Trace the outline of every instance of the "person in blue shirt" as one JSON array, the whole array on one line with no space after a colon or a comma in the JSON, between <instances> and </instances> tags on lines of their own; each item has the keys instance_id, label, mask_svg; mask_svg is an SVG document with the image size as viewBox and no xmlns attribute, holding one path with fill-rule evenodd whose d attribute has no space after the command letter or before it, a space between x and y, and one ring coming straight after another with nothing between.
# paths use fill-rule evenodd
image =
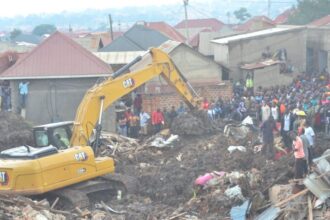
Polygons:
<instances>
[{"instance_id":1,"label":"person in blue shirt","mask_svg":"<svg viewBox=\"0 0 330 220\"><path fill-rule=\"evenodd\" d=\"M20 104L21 108L25 108L26 106L26 101L28 93L28 88L29 82L25 81L19 83L19 90L20 100Z\"/></svg>"}]
</instances>

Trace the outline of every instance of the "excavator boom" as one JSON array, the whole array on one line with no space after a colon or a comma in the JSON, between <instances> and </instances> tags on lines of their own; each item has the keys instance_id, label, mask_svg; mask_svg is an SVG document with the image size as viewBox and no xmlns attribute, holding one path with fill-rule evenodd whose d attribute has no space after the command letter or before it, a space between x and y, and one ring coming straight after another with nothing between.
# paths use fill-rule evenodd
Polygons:
<instances>
[{"instance_id":1,"label":"excavator boom","mask_svg":"<svg viewBox=\"0 0 330 220\"><path fill-rule=\"evenodd\" d=\"M153 48L150 51L152 61L150 65L138 71L133 72L121 75L122 73L116 75L106 80L90 89L86 94L77 111L71 139L71 146L83 146L89 144L89 140L92 135L93 130L96 126L101 114L100 109L103 111L118 99L131 92L140 86L154 78L154 77L161 76L166 80L168 84L175 88L175 89L189 107L194 108L197 104L198 99L196 94L193 94L192 88L184 77L176 67L167 54L159 49Z\"/></svg>"}]
</instances>

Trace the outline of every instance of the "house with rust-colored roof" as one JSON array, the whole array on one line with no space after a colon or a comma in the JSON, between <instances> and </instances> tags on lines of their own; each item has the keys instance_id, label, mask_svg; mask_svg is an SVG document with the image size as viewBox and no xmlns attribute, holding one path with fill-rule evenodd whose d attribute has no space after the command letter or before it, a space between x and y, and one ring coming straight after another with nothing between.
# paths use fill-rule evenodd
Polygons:
<instances>
[{"instance_id":1,"label":"house with rust-colored roof","mask_svg":"<svg viewBox=\"0 0 330 220\"><path fill-rule=\"evenodd\" d=\"M86 91L96 83L100 77L107 77L113 72L110 66L105 63L97 57L64 34L56 32L30 52L20 58L9 68L0 74L0 80L9 80L12 93L11 99L13 111L20 112L21 108L19 93L18 88L20 82L25 81L29 81L29 91L25 108L26 112L26 119L35 124L47 123L57 121L74 120L76 110L82 99Z\"/></svg>"},{"instance_id":2,"label":"house with rust-colored roof","mask_svg":"<svg viewBox=\"0 0 330 220\"><path fill-rule=\"evenodd\" d=\"M203 30L209 30L212 32L217 32L221 30L221 28L225 26L225 24L217 19L213 18L209 18L205 19L188 19L187 22L184 20L183 20L174 26L176 30L186 37L186 28L187 26L189 37L189 39L193 37L197 34Z\"/></svg>"},{"instance_id":3,"label":"house with rust-colored roof","mask_svg":"<svg viewBox=\"0 0 330 220\"><path fill-rule=\"evenodd\" d=\"M283 12L276 17L273 22L276 24L285 24L287 23L290 16L293 15L294 11L295 13L295 9L293 8L289 8L291 9L288 9Z\"/></svg>"},{"instance_id":4,"label":"house with rust-colored roof","mask_svg":"<svg viewBox=\"0 0 330 220\"><path fill-rule=\"evenodd\" d=\"M174 28L165 22L144 22L145 26L145 27L156 30L167 36L169 39L180 42L184 43L186 39L183 35Z\"/></svg>"},{"instance_id":5,"label":"house with rust-colored roof","mask_svg":"<svg viewBox=\"0 0 330 220\"><path fill-rule=\"evenodd\" d=\"M324 27L325 26L329 27L330 25L330 15L327 15L319 19L315 20L308 24L310 26Z\"/></svg>"},{"instance_id":6,"label":"house with rust-colored roof","mask_svg":"<svg viewBox=\"0 0 330 220\"><path fill-rule=\"evenodd\" d=\"M274 28L276 26L273 21L269 18L265 16L256 16L249 19L249 20L242 24L235 27L234 30L242 32L249 32L261 30L270 28Z\"/></svg>"}]
</instances>

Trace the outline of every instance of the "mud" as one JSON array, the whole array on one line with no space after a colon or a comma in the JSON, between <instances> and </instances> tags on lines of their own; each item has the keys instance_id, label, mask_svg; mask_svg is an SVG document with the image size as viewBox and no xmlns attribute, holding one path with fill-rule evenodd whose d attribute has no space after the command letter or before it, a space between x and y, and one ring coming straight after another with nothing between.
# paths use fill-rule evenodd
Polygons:
<instances>
[{"instance_id":1,"label":"mud","mask_svg":"<svg viewBox=\"0 0 330 220\"><path fill-rule=\"evenodd\" d=\"M227 151L228 144L233 144L233 140L229 139L220 132L216 134L210 134L198 136L180 137L180 141L172 148L159 150L154 148L149 148L131 155L118 155L117 162L117 171L122 172L129 175L138 176L140 184L139 188L138 197L147 198L152 201L153 206L162 206L161 209L156 208L160 214L155 214L150 207L148 213L158 219L162 219L169 216L175 210L179 207L187 213L193 213L200 219L221 219L227 217L231 207L240 203L239 201L232 200L223 195L224 188L214 188L205 191L201 191L194 186L194 182L197 177L208 172L217 171L248 173L254 170L260 173L262 181L253 190L246 181L239 182L244 196L250 198L256 193L262 191L265 195L270 186L276 183L283 183L288 181L292 176L293 156L284 157L278 161L269 161L260 153L255 154L251 143L247 146L247 152L236 151L231 154ZM222 187L229 187L228 184Z\"/></svg>"},{"instance_id":2,"label":"mud","mask_svg":"<svg viewBox=\"0 0 330 220\"><path fill-rule=\"evenodd\" d=\"M222 128L221 120L214 121L210 119L205 111L200 110L191 112L182 114L178 116L171 126L171 131L173 134L186 135L194 135L213 134L222 130L221 126Z\"/></svg>"},{"instance_id":3,"label":"mud","mask_svg":"<svg viewBox=\"0 0 330 220\"><path fill-rule=\"evenodd\" d=\"M150 220L165 219L180 214L180 219L228 219L231 206L239 205L242 201L225 196L224 191L235 185L230 182L226 181L218 185L213 186L207 189L202 189L194 185L195 178L213 171L222 171L229 173L236 171L244 176L237 181L245 198L254 198L254 207L260 207L264 205L268 195L268 189L275 184L286 184L293 176L293 166L294 160L293 155L289 154L276 161L268 160L260 153L254 153L253 147L257 139L257 134L252 132L247 139L237 141L230 137L226 137L220 128L224 126L225 122L221 121L207 125L208 121L191 115L181 115L172 127L171 133L180 134L179 141L174 142L172 147L159 148L143 146L126 146L124 150L117 149L113 157L116 163L116 172L128 175L137 178L139 182L137 194L127 196L120 200L114 199L107 204L116 210L127 211L122 215L111 214L111 219L146 219ZM18 117L11 120L29 133L31 128ZM236 151L229 153L227 149L231 145L242 145L246 148L246 152ZM5 131L15 133L18 129L12 129L10 125L4 126L8 120L0 128ZM321 139L316 142L322 150L328 142ZM112 151L104 151L112 157ZM29 140L30 136L23 141Z\"/></svg>"},{"instance_id":4,"label":"mud","mask_svg":"<svg viewBox=\"0 0 330 220\"><path fill-rule=\"evenodd\" d=\"M32 146L33 142L32 125L27 122L21 117L15 114L8 112L0 112L0 149L2 150L27 144Z\"/></svg>"}]
</instances>

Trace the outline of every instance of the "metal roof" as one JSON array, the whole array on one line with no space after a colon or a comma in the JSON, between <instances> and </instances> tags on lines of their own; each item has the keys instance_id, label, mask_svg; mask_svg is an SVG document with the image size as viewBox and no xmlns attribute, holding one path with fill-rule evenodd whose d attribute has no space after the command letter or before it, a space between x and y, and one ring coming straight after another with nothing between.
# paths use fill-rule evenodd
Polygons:
<instances>
[{"instance_id":1,"label":"metal roof","mask_svg":"<svg viewBox=\"0 0 330 220\"><path fill-rule=\"evenodd\" d=\"M172 40L181 42L185 42L185 37L181 34L174 28L168 24L164 22L145 22L145 26L152 29L159 31L164 34Z\"/></svg>"},{"instance_id":2,"label":"metal roof","mask_svg":"<svg viewBox=\"0 0 330 220\"><path fill-rule=\"evenodd\" d=\"M244 40L252 38L263 37L269 35L275 34L288 32L289 31L305 29L305 27L289 26L285 26L281 27L272 28L264 30L249 33L236 35L228 37L218 39L210 41L213 43L220 44L228 44L228 43L237 41Z\"/></svg>"},{"instance_id":3,"label":"metal roof","mask_svg":"<svg viewBox=\"0 0 330 220\"><path fill-rule=\"evenodd\" d=\"M11 67L5 71L0 76L1 79L13 79L34 78L38 79L43 78L65 78L74 76L75 77L89 77L97 75L102 76L105 74L111 74L112 70L110 66L75 42L67 36L59 32L55 32L52 36L49 37L38 46L19 60Z\"/></svg>"},{"instance_id":4,"label":"metal roof","mask_svg":"<svg viewBox=\"0 0 330 220\"><path fill-rule=\"evenodd\" d=\"M147 50L151 47L157 47L169 39L168 37L158 31L148 28L143 25L139 24L135 24L134 26L127 31L123 35L119 37L108 45L98 51L102 52L106 52L125 51L143 51Z\"/></svg>"},{"instance_id":5,"label":"metal roof","mask_svg":"<svg viewBox=\"0 0 330 220\"><path fill-rule=\"evenodd\" d=\"M250 63L242 65L240 68L243 69L247 70L260 69L265 67L274 65L280 63L279 61L270 59L269 60L265 60L257 63Z\"/></svg>"},{"instance_id":6,"label":"metal roof","mask_svg":"<svg viewBox=\"0 0 330 220\"><path fill-rule=\"evenodd\" d=\"M121 51L119 52L94 52L94 56L95 55L102 60L107 63L111 65L114 64L125 64L129 63L133 60L138 56L140 56L144 55L147 51Z\"/></svg>"},{"instance_id":7,"label":"metal roof","mask_svg":"<svg viewBox=\"0 0 330 220\"><path fill-rule=\"evenodd\" d=\"M207 27L212 29L212 31L219 31L224 25L224 23L215 18L208 18L204 19L188 19L187 22L184 20L183 20L174 26L174 27L178 29L182 29L186 28L186 23L187 25L187 28L207 28Z\"/></svg>"}]
</instances>

